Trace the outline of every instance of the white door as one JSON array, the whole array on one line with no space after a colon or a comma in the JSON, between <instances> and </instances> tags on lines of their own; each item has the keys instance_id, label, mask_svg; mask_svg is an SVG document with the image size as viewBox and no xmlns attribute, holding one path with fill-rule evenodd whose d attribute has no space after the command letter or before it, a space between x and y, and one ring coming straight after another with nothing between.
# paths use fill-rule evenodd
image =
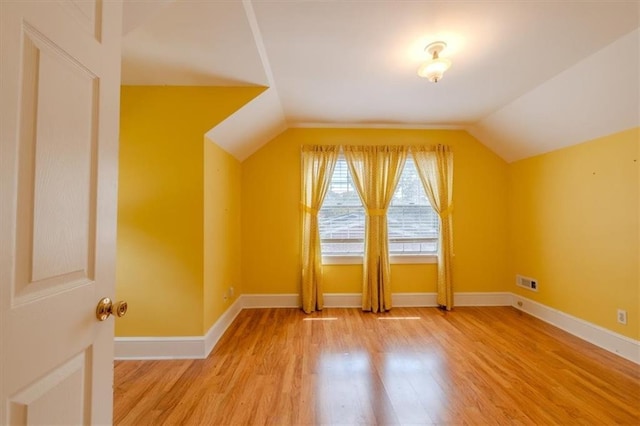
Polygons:
<instances>
[{"instance_id":1,"label":"white door","mask_svg":"<svg viewBox=\"0 0 640 426\"><path fill-rule=\"evenodd\" d=\"M0 254L0 393L0 424L109 424L112 419L113 391L113 317L101 323L96 318L96 306L101 297L114 297L117 171L121 22L121 3L113 0L56 0L26 1L0 0Z\"/></svg>"}]
</instances>

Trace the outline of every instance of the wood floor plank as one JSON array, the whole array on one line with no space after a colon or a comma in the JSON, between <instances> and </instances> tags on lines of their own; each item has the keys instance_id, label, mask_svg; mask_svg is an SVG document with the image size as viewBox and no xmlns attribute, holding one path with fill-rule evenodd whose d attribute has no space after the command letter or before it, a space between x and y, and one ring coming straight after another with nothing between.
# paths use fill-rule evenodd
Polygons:
<instances>
[{"instance_id":1,"label":"wood floor plank","mask_svg":"<svg viewBox=\"0 0 640 426\"><path fill-rule=\"evenodd\" d=\"M206 360L148 361L118 361L115 366L114 424L119 425L276 425L361 424L372 425L487 424L524 425L575 424L598 425L619 424L640 425L640 366L616 356L510 307L461 308L448 312L432 308L397 308L382 314L363 313L358 309L328 309L307 316L298 309L255 309L242 311Z\"/></svg>"}]
</instances>

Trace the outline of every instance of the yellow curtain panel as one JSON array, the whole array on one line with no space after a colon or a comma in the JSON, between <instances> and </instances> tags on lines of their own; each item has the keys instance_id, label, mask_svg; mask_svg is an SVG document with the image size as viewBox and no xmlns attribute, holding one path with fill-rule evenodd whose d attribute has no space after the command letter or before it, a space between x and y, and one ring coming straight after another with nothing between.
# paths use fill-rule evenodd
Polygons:
<instances>
[{"instance_id":1,"label":"yellow curtain panel","mask_svg":"<svg viewBox=\"0 0 640 426\"><path fill-rule=\"evenodd\" d=\"M363 262L363 282L362 307L363 311L382 312L386 311L392 308L391 297L390 269L387 228L387 211L400 177L406 158L408 150L406 146L344 146L343 151L357 191L362 201L366 213L365 230L365 252Z\"/></svg>"},{"instance_id":2,"label":"yellow curtain panel","mask_svg":"<svg viewBox=\"0 0 640 426\"><path fill-rule=\"evenodd\" d=\"M453 179L453 154L450 146L439 145L435 146L415 146L411 148L417 170L431 205L438 215L440 220L440 229L438 255L437 304L447 310L453 309L453 279L452 275L453 267L453 247L452 214L453 206L452 201Z\"/></svg>"},{"instance_id":3,"label":"yellow curtain panel","mask_svg":"<svg viewBox=\"0 0 640 426\"><path fill-rule=\"evenodd\" d=\"M339 146L327 146L305 145L302 149L301 159L302 163L302 192L301 196L302 220L302 245L301 249L302 277L301 291L302 295L302 306L305 313L309 313L323 308L322 269L322 259L318 221L318 212L321 207L332 177L339 151Z\"/></svg>"}]
</instances>

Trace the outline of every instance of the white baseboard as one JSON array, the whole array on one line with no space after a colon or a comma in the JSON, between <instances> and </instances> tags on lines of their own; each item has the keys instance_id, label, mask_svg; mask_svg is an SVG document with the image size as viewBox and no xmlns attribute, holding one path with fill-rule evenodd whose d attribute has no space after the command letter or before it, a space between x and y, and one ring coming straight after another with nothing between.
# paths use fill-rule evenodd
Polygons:
<instances>
[{"instance_id":1,"label":"white baseboard","mask_svg":"<svg viewBox=\"0 0 640 426\"><path fill-rule=\"evenodd\" d=\"M257 308L296 308L301 307L300 294L244 294L240 297L242 300L242 306L244 309Z\"/></svg>"},{"instance_id":2,"label":"white baseboard","mask_svg":"<svg viewBox=\"0 0 640 426\"><path fill-rule=\"evenodd\" d=\"M454 306L511 306L512 302L513 294L508 292L463 292L454 294Z\"/></svg>"},{"instance_id":3,"label":"white baseboard","mask_svg":"<svg viewBox=\"0 0 640 426\"><path fill-rule=\"evenodd\" d=\"M578 318L519 295L512 294L512 306L537 318L582 339L631 361L640 365L640 342ZM518 302L522 302L522 306L518 306Z\"/></svg>"},{"instance_id":4,"label":"white baseboard","mask_svg":"<svg viewBox=\"0 0 640 426\"><path fill-rule=\"evenodd\" d=\"M263 308L297 308L301 307L299 294L246 294L239 297L212 326L204 336L166 337L115 337L115 359L121 360L162 359L199 359L206 358L227 329L242 309ZM524 297L508 292L494 292L490 293L454 293L455 306L512 306L576 336L640 365L640 342L562 312ZM392 295L393 305L397 307L436 307L436 293L397 293ZM332 293L324 295L325 308L352 307L361 307L361 293ZM518 306L517 301L522 301L523 306Z\"/></svg>"},{"instance_id":5,"label":"white baseboard","mask_svg":"<svg viewBox=\"0 0 640 426\"><path fill-rule=\"evenodd\" d=\"M204 340L203 336L181 336L179 337L116 337L114 340L114 358L117 360L151 360L174 359L200 359L205 358Z\"/></svg>"},{"instance_id":6,"label":"white baseboard","mask_svg":"<svg viewBox=\"0 0 640 426\"><path fill-rule=\"evenodd\" d=\"M114 341L115 351L114 356L115 360L149 360L172 359L203 359L207 357L215 345L243 308L242 296L237 299L211 327L204 336L153 337L116 337Z\"/></svg>"},{"instance_id":7,"label":"white baseboard","mask_svg":"<svg viewBox=\"0 0 640 426\"><path fill-rule=\"evenodd\" d=\"M392 296L392 306L397 307L437 307L437 293L393 293Z\"/></svg>"},{"instance_id":8,"label":"white baseboard","mask_svg":"<svg viewBox=\"0 0 640 426\"><path fill-rule=\"evenodd\" d=\"M206 358L223 335L227 329L233 322L237 316L243 309L243 303L242 296L239 296L236 300L222 315L210 328L204 337L204 354L203 358Z\"/></svg>"},{"instance_id":9,"label":"white baseboard","mask_svg":"<svg viewBox=\"0 0 640 426\"><path fill-rule=\"evenodd\" d=\"M507 292L491 292L489 293L454 293L454 306L512 306L512 294ZM437 307L437 293L394 293L392 296L392 306L397 307ZM343 307L356 308L361 306L362 293L330 293L324 295L324 306L328 308Z\"/></svg>"},{"instance_id":10,"label":"white baseboard","mask_svg":"<svg viewBox=\"0 0 640 426\"><path fill-rule=\"evenodd\" d=\"M324 308L354 308L362 306L362 293L324 293Z\"/></svg>"}]
</instances>

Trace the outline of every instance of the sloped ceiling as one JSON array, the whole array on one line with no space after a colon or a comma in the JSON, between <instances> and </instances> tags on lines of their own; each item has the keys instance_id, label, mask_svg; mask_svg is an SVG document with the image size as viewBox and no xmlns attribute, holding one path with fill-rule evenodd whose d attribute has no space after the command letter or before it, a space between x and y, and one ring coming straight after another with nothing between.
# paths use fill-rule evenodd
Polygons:
<instances>
[{"instance_id":1,"label":"sloped ceiling","mask_svg":"<svg viewBox=\"0 0 640 426\"><path fill-rule=\"evenodd\" d=\"M475 1L249 1L180 0L174 1L125 3L122 84L141 85L268 86L266 91L206 134L241 161L286 128L304 126L447 127L464 128L509 162L640 125L640 31L640 2L584 1ZM427 57L423 47L440 39L449 45L442 55L454 64L437 85L417 76L416 70Z\"/></svg>"}]
</instances>

